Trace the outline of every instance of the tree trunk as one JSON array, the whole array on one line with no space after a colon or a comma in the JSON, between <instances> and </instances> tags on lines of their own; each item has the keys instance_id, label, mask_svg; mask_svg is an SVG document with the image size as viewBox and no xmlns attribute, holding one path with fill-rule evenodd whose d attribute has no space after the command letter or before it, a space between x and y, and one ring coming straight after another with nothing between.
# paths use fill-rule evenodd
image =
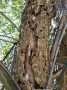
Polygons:
<instances>
[{"instance_id":1,"label":"tree trunk","mask_svg":"<svg viewBox=\"0 0 67 90\"><path fill-rule=\"evenodd\" d=\"M17 46L16 52L16 56L15 71L16 69L15 74L15 76L18 82L23 90L31 90L35 88L45 88L47 80L49 73L50 63L50 59L49 42L49 35L50 23L51 19L53 16L53 5L56 3L52 1L54 0L35 0L32 2L26 3L26 5L22 13L21 20L20 38L20 44L18 48Z\"/></svg>"},{"instance_id":2,"label":"tree trunk","mask_svg":"<svg viewBox=\"0 0 67 90\"><path fill-rule=\"evenodd\" d=\"M58 57L58 61L62 66L64 63L67 59L67 28L65 34L66 35L64 35L61 43L59 52ZM63 78L61 82L59 90L61 90L67 83L67 68L64 74ZM67 87L66 87L62 90L67 90Z\"/></svg>"}]
</instances>

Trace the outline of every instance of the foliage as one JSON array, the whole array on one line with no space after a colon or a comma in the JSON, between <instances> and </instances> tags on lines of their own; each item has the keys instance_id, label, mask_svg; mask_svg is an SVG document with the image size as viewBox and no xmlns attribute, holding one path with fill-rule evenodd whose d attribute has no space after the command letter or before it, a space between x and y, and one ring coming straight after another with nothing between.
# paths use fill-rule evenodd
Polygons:
<instances>
[{"instance_id":1,"label":"foliage","mask_svg":"<svg viewBox=\"0 0 67 90\"><path fill-rule=\"evenodd\" d=\"M18 43L15 42L18 42L19 38L20 23L21 19L20 21L21 12L24 7L24 0L0 0L0 61L3 61L8 68L9 65L9 70L11 70L11 66L13 58L13 55L14 51L13 53L14 47L13 49L12 47L16 46L14 45ZM12 49L11 51L11 47L12 48ZM9 52L11 53L8 53Z\"/></svg>"}]
</instances>

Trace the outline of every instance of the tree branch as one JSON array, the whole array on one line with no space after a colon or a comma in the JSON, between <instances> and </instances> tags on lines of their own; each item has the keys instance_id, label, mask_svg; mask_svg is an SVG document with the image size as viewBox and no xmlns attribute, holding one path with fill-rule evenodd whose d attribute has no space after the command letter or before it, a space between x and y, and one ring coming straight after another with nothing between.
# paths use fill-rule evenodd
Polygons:
<instances>
[{"instance_id":1,"label":"tree branch","mask_svg":"<svg viewBox=\"0 0 67 90\"><path fill-rule=\"evenodd\" d=\"M7 79L8 77L11 83L12 81L12 83L9 84L12 84L13 83L15 86L17 90L21 90L17 83L10 73L9 72L5 66L1 61L0 64L0 71L1 69ZM6 75L7 75L7 76L6 77ZM3 75L3 77L4 77L4 76ZM6 83L6 82L5 81L5 83Z\"/></svg>"},{"instance_id":2,"label":"tree branch","mask_svg":"<svg viewBox=\"0 0 67 90\"><path fill-rule=\"evenodd\" d=\"M14 52L12 64L11 74L13 77L14 73L13 71L14 65L16 58L17 50L16 52L17 48L15 45L14 50Z\"/></svg>"},{"instance_id":3,"label":"tree branch","mask_svg":"<svg viewBox=\"0 0 67 90\"><path fill-rule=\"evenodd\" d=\"M62 70L62 66L60 69L53 73L52 80L56 79L60 74Z\"/></svg>"},{"instance_id":4,"label":"tree branch","mask_svg":"<svg viewBox=\"0 0 67 90\"><path fill-rule=\"evenodd\" d=\"M47 90L49 88L51 79L53 74L55 64L57 57L59 49L60 44L62 40L64 34L67 27L67 22L64 28L60 34L59 39L57 43L57 44L55 52L53 61L52 65L49 76L48 81L46 87Z\"/></svg>"},{"instance_id":5,"label":"tree branch","mask_svg":"<svg viewBox=\"0 0 67 90\"><path fill-rule=\"evenodd\" d=\"M0 35L2 37L6 37L12 39L16 41L19 41L16 39L8 36L2 35Z\"/></svg>"},{"instance_id":6,"label":"tree branch","mask_svg":"<svg viewBox=\"0 0 67 90\"><path fill-rule=\"evenodd\" d=\"M58 28L58 31L54 41L53 46L51 50L50 57L51 55L51 63L53 61L55 53L57 46L60 35L62 31L62 27L64 18L62 15Z\"/></svg>"},{"instance_id":7,"label":"tree branch","mask_svg":"<svg viewBox=\"0 0 67 90\"><path fill-rule=\"evenodd\" d=\"M63 76L65 72L65 71L67 68L67 59L64 64L60 75L58 76L60 77L57 77L56 81L57 79L55 86L54 85L55 89L53 90L58 90L60 84Z\"/></svg>"},{"instance_id":8,"label":"tree branch","mask_svg":"<svg viewBox=\"0 0 67 90\"><path fill-rule=\"evenodd\" d=\"M0 11L0 14L4 16L7 20L13 24L15 28L19 31L19 28L15 25L13 21L11 21L5 14L4 15L2 11Z\"/></svg>"},{"instance_id":9,"label":"tree branch","mask_svg":"<svg viewBox=\"0 0 67 90\"><path fill-rule=\"evenodd\" d=\"M1 40L5 42L14 43L14 42L9 41L2 39L0 39Z\"/></svg>"},{"instance_id":10,"label":"tree branch","mask_svg":"<svg viewBox=\"0 0 67 90\"><path fill-rule=\"evenodd\" d=\"M18 42L14 43L14 44L11 48L7 53L5 57L4 56L3 60L0 61L4 61L10 53L11 51Z\"/></svg>"}]
</instances>

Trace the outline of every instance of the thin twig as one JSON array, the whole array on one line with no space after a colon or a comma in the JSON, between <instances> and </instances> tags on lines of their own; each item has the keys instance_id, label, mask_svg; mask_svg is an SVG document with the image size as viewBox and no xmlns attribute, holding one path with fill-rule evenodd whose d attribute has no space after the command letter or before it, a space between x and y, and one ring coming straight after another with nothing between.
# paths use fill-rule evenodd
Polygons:
<instances>
[{"instance_id":1,"label":"thin twig","mask_svg":"<svg viewBox=\"0 0 67 90\"><path fill-rule=\"evenodd\" d=\"M17 42L15 43L14 44L7 53L6 56L3 58L4 59L0 61L4 61L13 49L14 47L18 42Z\"/></svg>"},{"instance_id":2,"label":"thin twig","mask_svg":"<svg viewBox=\"0 0 67 90\"><path fill-rule=\"evenodd\" d=\"M1 40L5 42L14 43L14 42L9 41L2 39L0 39Z\"/></svg>"},{"instance_id":3,"label":"thin twig","mask_svg":"<svg viewBox=\"0 0 67 90\"><path fill-rule=\"evenodd\" d=\"M19 31L19 28L15 25L13 21L8 18L1 10L0 13L0 14L4 16L7 20L11 22L18 31Z\"/></svg>"},{"instance_id":4,"label":"thin twig","mask_svg":"<svg viewBox=\"0 0 67 90\"><path fill-rule=\"evenodd\" d=\"M2 35L0 35L2 37L6 37L12 39L16 41L19 41L16 39L8 36Z\"/></svg>"},{"instance_id":5,"label":"thin twig","mask_svg":"<svg viewBox=\"0 0 67 90\"><path fill-rule=\"evenodd\" d=\"M16 45L14 48L14 52L12 64L11 74L13 77L14 72L13 71L14 65L16 58L16 53L17 55L16 51L17 53L16 49L17 51L16 47L17 49Z\"/></svg>"}]
</instances>

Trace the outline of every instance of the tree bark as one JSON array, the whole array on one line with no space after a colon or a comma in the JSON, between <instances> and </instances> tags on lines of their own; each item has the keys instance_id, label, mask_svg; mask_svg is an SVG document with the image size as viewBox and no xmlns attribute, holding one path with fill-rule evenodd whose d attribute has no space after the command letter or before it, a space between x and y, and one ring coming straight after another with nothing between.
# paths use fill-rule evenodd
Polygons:
<instances>
[{"instance_id":1,"label":"tree bark","mask_svg":"<svg viewBox=\"0 0 67 90\"><path fill-rule=\"evenodd\" d=\"M59 52L58 57L58 61L62 66L64 63L67 59L67 28L66 31L61 43ZM59 89L60 90L67 84L67 68L63 77L63 81L62 79ZM66 87L62 90L67 90L67 87Z\"/></svg>"},{"instance_id":2,"label":"tree bark","mask_svg":"<svg viewBox=\"0 0 67 90\"><path fill-rule=\"evenodd\" d=\"M34 0L33 2L27 3L26 4L26 5L22 13L21 20L20 38L20 43L19 47L16 48L16 56L15 71L16 69L15 74L15 76L18 82L23 90L33 90L34 88L38 89L36 88L44 88L46 85L47 79L49 74L50 64L50 59L49 42L50 22L52 17L54 16L53 11L54 7L53 7L55 3L53 0Z\"/></svg>"}]
</instances>

